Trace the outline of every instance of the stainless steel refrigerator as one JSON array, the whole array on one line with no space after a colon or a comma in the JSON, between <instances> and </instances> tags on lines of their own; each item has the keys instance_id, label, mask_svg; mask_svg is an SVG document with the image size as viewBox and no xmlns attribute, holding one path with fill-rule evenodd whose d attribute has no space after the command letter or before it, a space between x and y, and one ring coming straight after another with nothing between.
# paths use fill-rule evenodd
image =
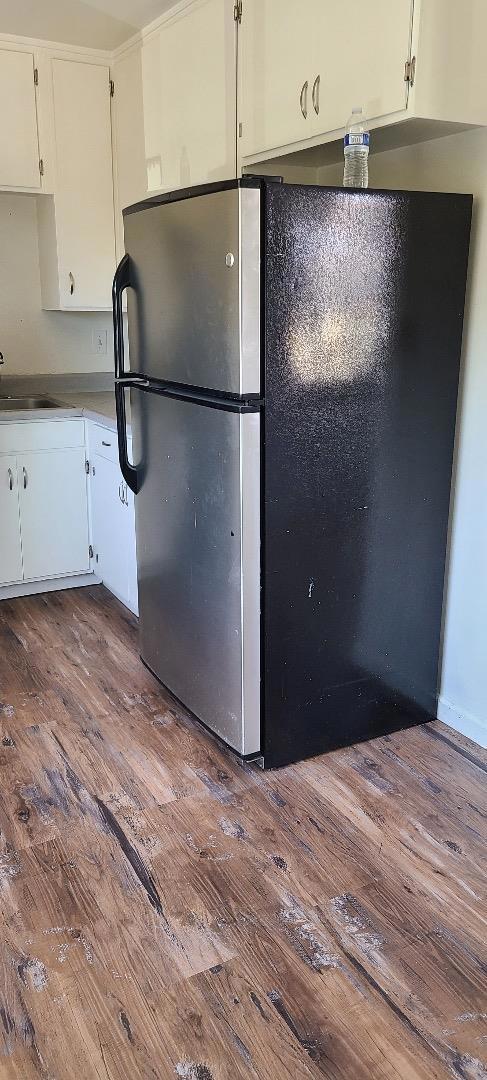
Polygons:
<instances>
[{"instance_id":1,"label":"stainless steel refrigerator","mask_svg":"<svg viewBox=\"0 0 487 1080\"><path fill-rule=\"evenodd\" d=\"M118 432L121 469L136 498L141 657L160 681L201 721L240 754L272 767L435 716L449 501L471 210L470 196L312 187L245 178L156 197L124 210L126 253L116 272L113 291ZM131 391L134 461L127 460L125 393ZM127 290L130 367L125 368L122 295Z\"/></svg>"}]
</instances>

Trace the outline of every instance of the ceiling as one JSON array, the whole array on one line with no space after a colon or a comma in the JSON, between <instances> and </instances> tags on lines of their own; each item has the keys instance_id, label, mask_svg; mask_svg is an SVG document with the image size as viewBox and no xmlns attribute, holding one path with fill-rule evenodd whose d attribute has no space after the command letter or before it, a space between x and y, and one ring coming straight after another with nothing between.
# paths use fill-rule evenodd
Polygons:
<instances>
[{"instance_id":1,"label":"ceiling","mask_svg":"<svg viewBox=\"0 0 487 1080\"><path fill-rule=\"evenodd\" d=\"M174 4L176 0L0 0L0 34L10 34L66 43L74 45L111 50L116 48L136 32Z\"/></svg>"}]
</instances>

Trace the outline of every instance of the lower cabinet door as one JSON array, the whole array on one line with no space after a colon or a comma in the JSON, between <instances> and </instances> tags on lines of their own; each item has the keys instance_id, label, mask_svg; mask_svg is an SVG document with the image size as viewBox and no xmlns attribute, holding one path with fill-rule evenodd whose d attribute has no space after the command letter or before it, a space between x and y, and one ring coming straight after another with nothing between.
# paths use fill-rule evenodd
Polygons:
<instances>
[{"instance_id":1,"label":"lower cabinet door","mask_svg":"<svg viewBox=\"0 0 487 1080\"><path fill-rule=\"evenodd\" d=\"M92 526L96 564L95 571L101 578L106 587L126 604L128 600L128 566L130 539L128 535L128 518L124 492L125 486L117 463L99 455L94 455L94 474L92 478Z\"/></svg>"},{"instance_id":2,"label":"lower cabinet door","mask_svg":"<svg viewBox=\"0 0 487 1080\"><path fill-rule=\"evenodd\" d=\"M125 491L127 516L128 520L128 540L129 544L128 563L128 596L127 603L129 608L138 616L138 591L137 568L136 545L135 506L133 493L129 490L125 483Z\"/></svg>"},{"instance_id":3,"label":"lower cabinet door","mask_svg":"<svg viewBox=\"0 0 487 1080\"><path fill-rule=\"evenodd\" d=\"M0 458L0 585L21 581L23 575L19 506L19 500L17 476L17 461L15 456L2 456Z\"/></svg>"},{"instance_id":4,"label":"lower cabinet door","mask_svg":"<svg viewBox=\"0 0 487 1080\"><path fill-rule=\"evenodd\" d=\"M87 478L85 470L85 453L83 447L18 455L17 461L24 570L24 579L48 578L86 572L90 570L87 492Z\"/></svg>"}]
</instances>

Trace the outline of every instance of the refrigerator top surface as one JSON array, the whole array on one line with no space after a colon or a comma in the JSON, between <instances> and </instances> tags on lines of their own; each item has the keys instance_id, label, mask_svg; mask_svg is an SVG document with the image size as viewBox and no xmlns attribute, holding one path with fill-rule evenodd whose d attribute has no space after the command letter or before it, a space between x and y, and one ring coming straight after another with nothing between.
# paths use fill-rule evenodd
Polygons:
<instances>
[{"instance_id":1,"label":"refrigerator top surface","mask_svg":"<svg viewBox=\"0 0 487 1080\"><path fill-rule=\"evenodd\" d=\"M193 186L186 188L179 188L146 198L123 209L122 214L124 218L155 206L194 198L223 191L251 188L260 190L265 178L249 176ZM281 178L274 178L274 182L281 182Z\"/></svg>"},{"instance_id":2,"label":"refrigerator top surface","mask_svg":"<svg viewBox=\"0 0 487 1080\"><path fill-rule=\"evenodd\" d=\"M241 189L256 189L260 191L269 186L278 186L287 189L302 189L306 192L341 193L344 198L363 198L368 199L387 194L391 196L409 196L412 200L432 196L438 199L456 197L472 201L472 194L452 192L381 188L345 188L341 185L284 184L282 177L249 174L238 178L177 189L146 198L123 209L122 214L124 219L130 216L159 205L193 199L223 191Z\"/></svg>"},{"instance_id":3,"label":"refrigerator top surface","mask_svg":"<svg viewBox=\"0 0 487 1080\"><path fill-rule=\"evenodd\" d=\"M261 388L260 356L261 222L261 194L259 185L247 186L233 184L207 193L204 199L192 198L150 202L125 218L125 243L130 262L130 287L128 291L128 316L131 372L157 382L170 382L236 396L259 397Z\"/></svg>"}]
</instances>

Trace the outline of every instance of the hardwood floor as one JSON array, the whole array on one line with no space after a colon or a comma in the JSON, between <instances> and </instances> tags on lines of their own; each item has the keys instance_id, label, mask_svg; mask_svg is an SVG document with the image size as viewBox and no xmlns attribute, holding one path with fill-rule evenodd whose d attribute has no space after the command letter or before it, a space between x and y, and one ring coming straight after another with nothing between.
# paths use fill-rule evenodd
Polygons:
<instances>
[{"instance_id":1,"label":"hardwood floor","mask_svg":"<svg viewBox=\"0 0 487 1080\"><path fill-rule=\"evenodd\" d=\"M162 690L138 659L135 619L100 586L0 603L0 1034L0 1080L176 1079L188 1080L336 1080L403 1078L477 1080L487 1077L486 796L487 754L437 722L269 774L240 764L188 718Z\"/></svg>"}]
</instances>

